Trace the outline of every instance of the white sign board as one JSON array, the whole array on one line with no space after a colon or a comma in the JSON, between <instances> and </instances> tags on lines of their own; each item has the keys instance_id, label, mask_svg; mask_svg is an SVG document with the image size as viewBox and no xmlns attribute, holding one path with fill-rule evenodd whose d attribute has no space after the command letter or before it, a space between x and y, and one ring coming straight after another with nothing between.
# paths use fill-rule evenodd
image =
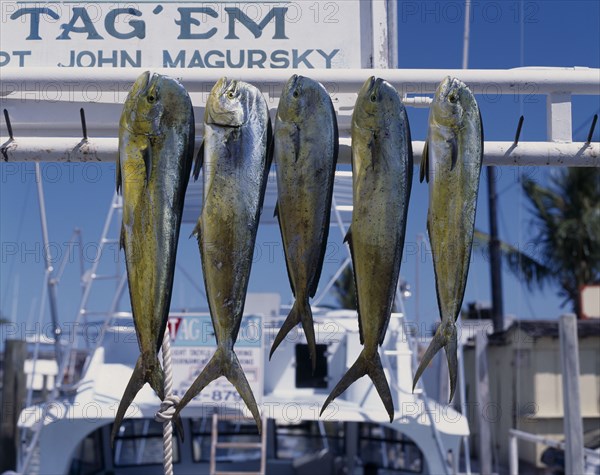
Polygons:
<instances>
[{"instance_id":1,"label":"white sign board","mask_svg":"<svg viewBox=\"0 0 600 475\"><path fill-rule=\"evenodd\" d=\"M169 317L170 336L172 341L171 350L173 366L173 394L182 397L214 354L217 346L210 316L187 316L185 317ZM262 317L254 315L244 315L237 340L234 349L258 404L262 402L263 388L263 366L264 353L262 347ZM226 404L243 404L241 398L235 389L226 378L221 377L211 383L197 396L190 403L191 405L207 403Z\"/></svg>"},{"instance_id":2,"label":"white sign board","mask_svg":"<svg viewBox=\"0 0 600 475\"><path fill-rule=\"evenodd\" d=\"M212 2L144 0L124 3L110 1L72 2L1 1L0 67L21 67L42 66L72 68L304 68L357 68L369 66L370 54L365 51L365 44L370 45L370 26L365 29L365 18L370 16L370 3L357 0L264 1L228 1Z\"/></svg>"},{"instance_id":3,"label":"white sign board","mask_svg":"<svg viewBox=\"0 0 600 475\"><path fill-rule=\"evenodd\" d=\"M600 318L600 285L587 285L582 288L580 293L581 299L581 309L582 313L585 318Z\"/></svg>"}]
</instances>

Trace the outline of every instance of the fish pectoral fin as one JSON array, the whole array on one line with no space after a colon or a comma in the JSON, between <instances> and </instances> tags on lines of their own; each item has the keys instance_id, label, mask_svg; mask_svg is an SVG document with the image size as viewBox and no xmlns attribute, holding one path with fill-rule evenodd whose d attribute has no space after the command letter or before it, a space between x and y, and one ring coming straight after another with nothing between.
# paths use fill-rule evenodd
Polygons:
<instances>
[{"instance_id":1,"label":"fish pectoral fin","mask_svg":"<svg viewBox=\"0 0 600 475\"><path fill-rule=\"evenodd\" d=\"M120 194L122 187L122 179L121 172L120 159L120 155L118 152L117 156L116 165L116 171L115 169L116 175L116 192Z\"/></svg>"},{"instance_id":2,"label":"fish pectoral fin","mask_svg":"<svg viewBox=\"0 0 600 475\"><path fill-rule=\"evenodd\" d=\"M274 156L275 148L275 142L272 123L270 115L269 114L267 124L267 141L266 148L267 146L266 155L266 161L265 166L267 176Z\"/></svg>"},{"instance_id":3,"label":"fish pectoral fin","mask_svg":"<svg viewBox=\"0 0 600 475\"><path fill-rule=\"evenodd\" d=\"M389 386L381 362L380 357L376 351L372 357L367 357L364 349L356 361L338 383L326 400L320 412L320 417L326 408L333 400L339 396L352 384L363 376L368 375L372 381L383 403L391 422L393 421L394 413L393 400Z\"/></svg>"},{"instance_id":4,"label":"fish pectoral fin","mask_svg":"<svg viewBox=\"0 0 600 475\"><path fill-rule=\"evenodd\" d=\"M429 166L428 145L428 141L425 141L422 157L420 165L420 182L422 183L424 178L428 184L429 180Z\"/></svg>"},{"instance_id":5,"label":"fish pectoral fin","mask_svg":"<svg viewBox=\"0 0 600 475\"><path fill-rule=\"evenodd\" d=\"M147 186L150 181L151 174L152 168L152 157L150 144L142 149L142 157L144 162L145 168L145 185Z\"/></svg>"},{"instance_id":6,"label":"fish pectoral fin","mask_svg":"<svg viewBox=\"0 0 600 475\"><path fill-rule=\"evenodd\" d=\"M300 156L300 146L301 142L300 133L300 128L296 125L298 124L294 124L293 144L294 146L294 162L297 162Z\"/></svg>"},{"instance_id":7,"label":"fish pectoral fin","mask_svg":"<svg viewBox=\"0 0 600 475\"><path fill-rule=\"evenodd\" d=\"M451 147L451 165L450 170L454 170L455 167L457 162L458 156L458 146L457 142L456 137L452 137L448 142Z\"/></svg>"},{"instance_id":8,"label":"fish pectoral fin","mask_svg":"<svg viewBox=\"0 0 600 475\"><path fill-rule=\"evenodd\" d=\"M121 223L120 233L119 244L120 250L126 249L125 248L125 231L123 223Z\"/></svg>"},{"instance_id":9,"label":"fish pectoral fin","mask_svg":"<svg viewBox=\"0 0 600 475\"><path fill-rule=\"evenodd\" d=\"M193 171L193 175L194 181L197 181L200 173L200 171L203 165L204 151L204 140L203 140L196 156L195 159Z\"/></svg>"}]
</instances>

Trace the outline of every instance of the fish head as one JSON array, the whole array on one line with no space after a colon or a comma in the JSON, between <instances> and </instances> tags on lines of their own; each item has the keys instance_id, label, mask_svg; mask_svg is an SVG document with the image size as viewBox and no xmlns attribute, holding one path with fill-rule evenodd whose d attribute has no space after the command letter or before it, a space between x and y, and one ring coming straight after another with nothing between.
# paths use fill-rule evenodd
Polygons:
<instances>
[{"instance_id":1,"label":"fish head","mask_svg":"<svg viewBox=\"0 0 600 475\"><path fill-rule=\"evenodd\" d=\"M448 76L440 83L436 91L434 100L432 104L432 109L438 123L445 125L452 125L460 123L466 110L474 99L471 91L463 82L456 78Z\"/></svg>"},{"instance_id":2,"label":"fish head","mask_svg":"<svg viewBox=\"0 0 600 475\"><path fill-rule=\"evenodd\" d=\"M184 121L188 121L191 109L191 102L187 93L179 82L171 78L147 71L138 77L127 97L121 118L121 125L133 133L152 136L162 134L163 127L170 127Z\"/></svg>"},{"instance_id":3,"label":"fish head","mask_svg":"<svg viewBox=\"0 0 600 475\"><path fill-rule=\"evenodd\" d=\"M371 76L363 85L359 92L355 107L353 114L353 122L358 126L364 129L376 130L387 117L394 117L404 107L397 91L392 85L383 79Z\"/></svg>"},{"instance_id":4,"label":"fish head","mask_svg":"<svg viewBox=\"0 0 600 475\"><path fill-rule=\"evenodd\" d=\"M277 113L278 118L286 122L292 122L296 123L306 119L306 116L314 114L316 109L322 104L326 102L323 100L328 98L328 94L324 87L318 82L306 77L294 74L287 82L283 89L278 108Z\"/></svg>"},{"instance_id":5,"label":"fish head","mask_svg":"<svg viewBox=\"0 0 600 475\"><path fill-rule=\"evenodd\" d=\"M249 93L247 84L241 81L235 80L229 81L225 76L216 83L212 89L207 102L205 113L205 123L231 127L240 127L246 122L247 116L246 112Z\"/></svg>"}]
</instances>

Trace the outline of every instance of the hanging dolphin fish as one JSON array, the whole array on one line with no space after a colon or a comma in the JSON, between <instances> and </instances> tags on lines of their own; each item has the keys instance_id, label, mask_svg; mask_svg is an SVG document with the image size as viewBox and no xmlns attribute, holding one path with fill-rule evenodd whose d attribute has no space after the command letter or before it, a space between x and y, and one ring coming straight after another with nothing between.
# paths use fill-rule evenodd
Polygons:
<instances>
[{"instance_id":1,"label":"hanging dolphin fish","mask_svg":"<svg viewBox=\"0 0 600 475\"><path fill-rule=\"evenodd\" d=\"M205 112L204 165L204 205L194 232L198 238L207 298L218 347L214 355L185 394L177 408L175 416L214 379L224 376L231 382L243 399L253 416L260 432L261 418L254 396L233 348L240 328L253 256L255 241L271 162L270 147L272 139L271 125L266 101L257 88L244 82L222 78L214 86L208 99Z\"/></svg>"},{"instance_id":2,"label":"hanging dolphin fish","mask_svg":"<svg viewBox=\"0 0 600 475\"><path fill-rule=\"evenodd\" d=\"M359 93L352 118L353 212L351 226L346 238L350 246L357 294L360 340L364 347L357 360L335 387L321 409L321 415L328 404L341 394L355 381L365 375L370 376L392 422L394 413L393 401L378 352L378 347L383 342L394 302L401 263L413 171L412 145L407 115L397 90L384 80L372 77L366 81Z\"/></svg>"},{"instance_id":3,"label":"hanging dolphin fish","mask_svg":"<svg viewBox=\"0 0 600 475\"><path fill-rule=\"evenodd\" d=\"M442 321L422 359L413 381L413 390L424 370L438 351L443 347L447 356L450 380L450 401L452 401L456 386L457 370L457 335L456 322L463 302L471 254L484 141L481 116L475 97L466 85L456 78L446 77L438 86L430 111L428 132L421 163L420 180L426 178L429 183L430 200L427 224L433 257L439 310Z\"/></svg>"},{"instance_id":4,"label":"hanging dolphin fish","mask_svg":"<svg viewBox=\"0 0 600 475\"><path fill-rule=\"evenodd\" d=\"M277 167L278 198L276 213L280 226L290 284L296 300L292 309L276 337L271 349L270 357L292 328L301 322L308 345L313 372L316 364L316 343L309 297L315 296L322 268L329 231L331 206L338 151L338 132L335 111L329 94L321 84L309 78L295 75L285 85L279 104L274 131L274 157Z\"/></svg>"},{"instance_id":5,"label":"hanging dolphin fish","mask_svg":"<svg viewBox=\"0 0 600 475\"><path fill-rule=\"evenodd\" d=\"M116 166L117 178L117 191L123 190L123 212L120 245L124 249L132 311L136 333L141 354L119 405L111 435L112 444L128 408L143 385L148 382L159 397L164 400L164 374L158 358L168 319L179 233L185 194L192 166L194 145L194 119L192 105L188 94L180 83L168 77L144 72L135 82L126 99L120 121L119 136L119 155ZM180 420L174 419L181 435Z\"/></svg>"}]
</instances>

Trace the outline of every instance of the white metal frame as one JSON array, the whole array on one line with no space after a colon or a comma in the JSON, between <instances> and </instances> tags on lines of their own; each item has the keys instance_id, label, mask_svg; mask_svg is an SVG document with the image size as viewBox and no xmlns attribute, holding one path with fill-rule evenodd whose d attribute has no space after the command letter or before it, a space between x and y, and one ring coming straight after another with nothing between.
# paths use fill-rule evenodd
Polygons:
<instances>
[{"instance_id":1,"label":"white metal frame","mask_svg":"<svg viewBox=\"0 0 600 475\"><path fill-rule=\"evenodd\" d=\"M326 69L300 70L215 69L203 71L180 69L157 69L156 72L180 78L195 100L196 106L202 108L212 84L222 76L244 79L262 88L269 100L270 107L275 110L282 86L293 73L305 74L325 84L333 84L340 101L333 100L341 119L349 117L352 100L366 78L371 75L383 77L395 85L404 97L407 106L416 107L429 106L431 95L443 77L450 75L461 78L478 95L547 95L547 142L489 141L485 143L484 165L586 166L600 166L600 144L587 142L572 142L571 99L573 95L600 95L600 70L591 68L545 68L541 67L499 70L419 70L361 69L339 70ZM92 110L97 103L118 104L123 98L116 91L126 91L139 74L136 69L93 70L66 71L62 68L35 68L27 69L3 68L0 95L2 106L10 110L26 103L41 101L40 108L49 106L44 100L44 92L51 88L70 92L67 97L82 91L92 83L98 92L95 103L81 104ZM73 129L63 130L50 122L44 127L53 132L51 137L19 135L19 131L15 129L14 138L7 137L5 123L0 138L4 161L89 161L110 162L116 159L118 144L116 128L102 138L74 136ZM340 120L340 163L349 162L349 120ZM414 141L415 160L419 161L423 148L423 141ZM74 99L59 101L51 106L60 114L59 108Z\"/></svg>"}]
</instances>

